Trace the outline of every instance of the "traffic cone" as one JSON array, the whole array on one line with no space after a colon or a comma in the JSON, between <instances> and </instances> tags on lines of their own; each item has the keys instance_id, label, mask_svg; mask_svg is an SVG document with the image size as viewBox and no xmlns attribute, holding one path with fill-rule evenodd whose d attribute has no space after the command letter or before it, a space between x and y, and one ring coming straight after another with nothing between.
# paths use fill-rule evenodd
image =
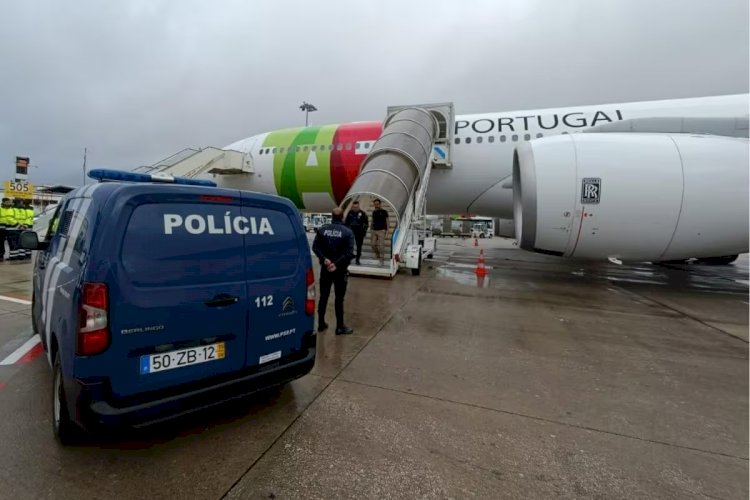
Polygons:
<instances>
[{"instance_id":1,"label":"traffic cone","mask_svg":"<svg viewBox=\"0 0 750 500\"><path fill-rule=\"evenodd\" d=\"M487 272L487 270L485 267L485 261L483 252L483 248L480 252L480 253L477 266L475 270L475 274L478 276L486 276Z\"/></svg>"}]
</instances>

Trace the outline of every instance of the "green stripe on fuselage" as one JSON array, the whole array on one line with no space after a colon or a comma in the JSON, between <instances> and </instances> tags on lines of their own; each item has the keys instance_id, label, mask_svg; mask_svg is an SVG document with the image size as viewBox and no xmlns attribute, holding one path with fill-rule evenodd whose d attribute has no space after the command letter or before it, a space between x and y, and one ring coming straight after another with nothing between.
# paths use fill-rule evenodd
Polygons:
<instances>
[{"instance_id":1,"label":"green stripe on fuselage","mask_svg":"<svg viewBox=\"0 0 750 500\"><path fill-rule=\"evenodd\" d=\"M311 127L300 129L290 129L269 133L264 140L262 147L277 148L277 152L274 156L274 179L278 195L289 198L299 209L305 209L302 194L306 192L318 192L327 193L333 197L330 175L330 152L328 146L332 141L337 125L321 127ZM322 144L327 147L322 151L316 150L314 154L318 164L311 167L307 165L312 145L316 145L317 150ZM284 153L278 152L278 148L284 148ZM296 151L298 145L301 151ZM306 145L308 150L304 150Z\"/></svg>"}]
</instances>

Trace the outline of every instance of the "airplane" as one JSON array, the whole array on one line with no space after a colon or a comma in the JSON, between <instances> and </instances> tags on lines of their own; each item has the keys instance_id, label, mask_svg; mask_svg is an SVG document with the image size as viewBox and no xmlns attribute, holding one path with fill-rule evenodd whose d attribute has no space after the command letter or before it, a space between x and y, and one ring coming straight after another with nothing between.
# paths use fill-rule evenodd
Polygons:
<instances>
[{"instance_id":1,"label":"airplane","mask_svg":"<svg viewBox=\"0 0 750 500\"><path fill-rule=\"evenodd\" d=\"M491 113L456 115L450 126L450 163L447 168L432 168L426 191L426 213L435 215L472 214L513 220L516 238L523 249L562 257L640 261L675 261L697 258L714 263L729 263L748 250L748 94L731 95ZM303 212L326 212L344 202L365 161L383 132L384 121L366 121L278 130L251 136L221 148L244 153L254 173L239 175L212 174L219 187L271 193L288 198ZM433 157L446 153L436 146Z\"/></svg>"}]
</instances>

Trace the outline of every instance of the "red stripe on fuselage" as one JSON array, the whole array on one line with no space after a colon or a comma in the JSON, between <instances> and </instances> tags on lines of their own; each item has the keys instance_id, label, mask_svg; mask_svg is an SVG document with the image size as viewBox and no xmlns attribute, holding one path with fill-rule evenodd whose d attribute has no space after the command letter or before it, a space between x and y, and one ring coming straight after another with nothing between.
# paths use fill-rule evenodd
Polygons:
<instances>
[{"instance_id":1,"label":"red stripe on fuselage","mask_svg":"<svg viewBox=\"0 0 750 500\"><path fill-rule=\"evenodd\" d=\"M367 154L357 154L356 143L366 141L373 143L380 137L382 130L382 122L362 122L339 126L334 134L333 145L343 144L341 151L336 148L331 152L330 167L331 184L336 203L341 203L359 174L363 162ZM349 150L345 149L347 144L351 145Z\"/></svg>"}]
</instances>

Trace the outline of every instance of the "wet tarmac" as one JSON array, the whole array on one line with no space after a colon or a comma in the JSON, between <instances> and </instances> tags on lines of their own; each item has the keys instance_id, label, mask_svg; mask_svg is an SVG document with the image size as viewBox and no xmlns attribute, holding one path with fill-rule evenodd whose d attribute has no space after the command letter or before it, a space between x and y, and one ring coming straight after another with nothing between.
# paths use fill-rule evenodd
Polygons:
<instances>
[{"instance_id":1,"label":"wet tarmac","mask_svg":"<svg viewBox=\"0 0 750 500\"><path fill-rule=\"evenodd\" d=\"M346 314L354 335L319 334L317 364L311 375L249 399L144 431L124 432L110 440L62 449L51 434L51 370L36 348L30 347L30 265L0 264L0 498L468 498L639 498L748 498L748 256L729 266L580 264L522 252L506 240L481 241L440 239L437 254L418 278L403 272L392 281L351 277ZM481 279L473 273L481 247L490 273Z\"/></svg>"}]
</instances>

